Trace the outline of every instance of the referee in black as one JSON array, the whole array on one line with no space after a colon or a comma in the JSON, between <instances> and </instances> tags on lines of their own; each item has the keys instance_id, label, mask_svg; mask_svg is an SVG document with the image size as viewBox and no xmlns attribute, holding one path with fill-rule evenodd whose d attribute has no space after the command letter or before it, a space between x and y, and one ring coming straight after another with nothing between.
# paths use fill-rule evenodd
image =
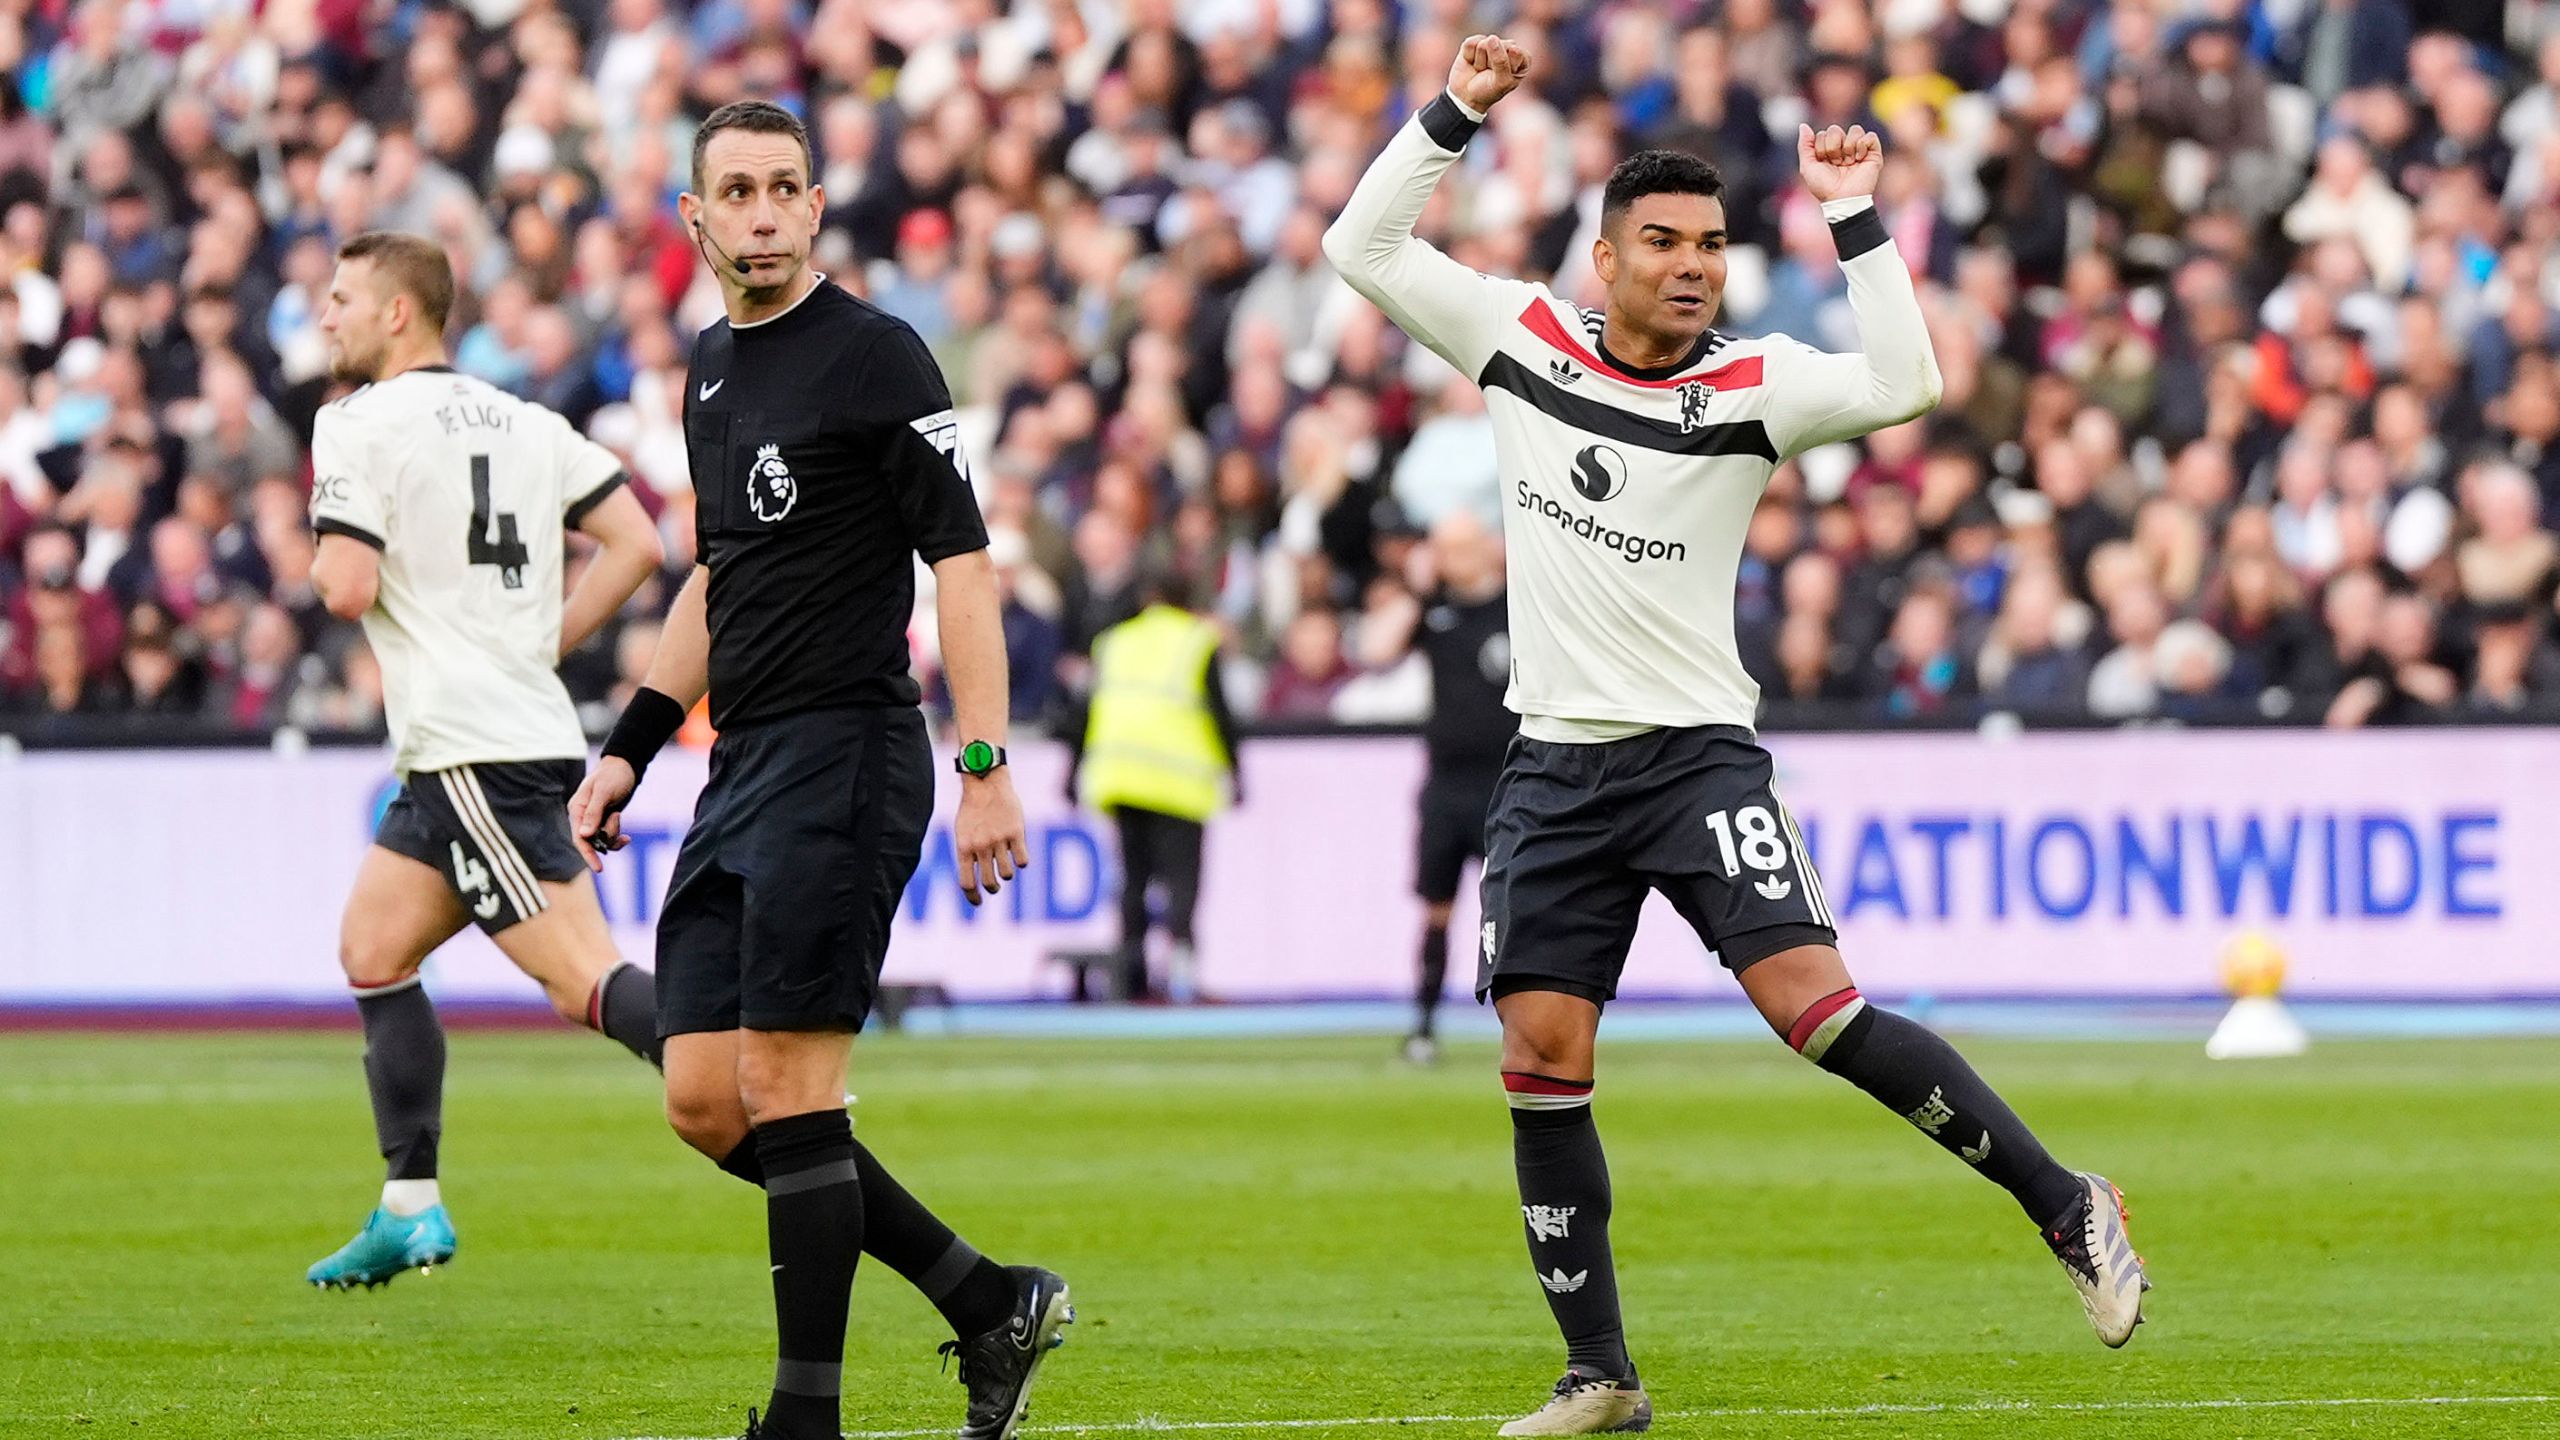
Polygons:
<instances>
[{"instance_id":1,"label":"referee in black","mask_svg":"<svg viewBox=\"0 0 2560 1440\"><path fill-rule=\"evenodd\" d=\"M896 906L918 863L936 792L932 760L906 643L917 556L933 567L941 644L961 742L956 840L962 886L974 904L1027 864L1023 816L1004 762L1008 678L996 583L944 379L914 331L808 268L823 205L804 128L779 106L748 100L717 109L697 131L681 218L722 288L728 315L696 340L684 398L700 562L675 600L649 673L572 803L572 826L594 852L620 848L619 815L649 761L707 689L719 740L661 912L656 963L670 1122L687 1142L765 1191L779 1355L768 1405L748 1417L749 1440L840 1440L840 1372L856 1260L868 1252L914 1283L951 1323L969 1402L962 1440L1011 1440L1040 1360L1073 1317L1065 1284L1049 1270L991 1264L908 1193L853 1136L844 1100L850 1048L872 1005Z\"/></svg>"},{"instance_id":2,"label":"referee in black","mask_svg":"<svg viewBox=\"0 0 2560 1440\"><path fill-rule=\"evenodd\" d=\"M1452 906L1467 860L1484 860L1487 814L1518 719L1504 703L1511 663L1501 542L1475 514L1460 509L1443 518L1429 534L1439 587L1422 611L1413 643L1426 656L1432 679L1433 705L1424 729L1429 772L1420 796L1416 889L1427 910L1419 961L1416 1029L1403 1046L1406 1060L1427 1065L1437 1061L1436 1014L1445 983Z\"/></svg>"}]
</instances>

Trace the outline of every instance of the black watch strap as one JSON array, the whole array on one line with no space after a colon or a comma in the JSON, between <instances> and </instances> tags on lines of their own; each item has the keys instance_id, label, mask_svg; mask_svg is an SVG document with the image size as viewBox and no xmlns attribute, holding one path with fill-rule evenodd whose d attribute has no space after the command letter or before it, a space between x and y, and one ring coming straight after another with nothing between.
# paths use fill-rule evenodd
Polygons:
<instances>
[{"instance_id":1,"label":"black watch strap","mask_svg":"<svg viewBox=\"0 0 2560 1440\"><path fill-rule=\"evenodd\" d=\"M982 740L972 740L963 745L954 761L954 771L966 776L983 776L1006 764L1006 752L1004 748Z\"/></svg>"}]
</instances>

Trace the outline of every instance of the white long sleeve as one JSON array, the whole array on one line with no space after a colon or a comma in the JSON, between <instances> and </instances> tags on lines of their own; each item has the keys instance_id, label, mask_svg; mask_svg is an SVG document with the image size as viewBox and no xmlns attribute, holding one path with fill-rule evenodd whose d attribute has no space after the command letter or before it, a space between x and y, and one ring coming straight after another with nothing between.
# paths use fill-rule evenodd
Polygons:
<instances>
[{"instance_id":1,"label":"white long sleeve","mask_svg":"<svg viewBox=\"0 0 2560 1440\"><path fill-rule=\"evenodd\" d=\"M1835 355L1780 337L1771 337L1771 391L1766 418L1771 440L1781 458L1910 420L1934 408L1943 393L1943 381L1908 269L1886 232L1870 197L1825 202L1822 209L1841 248L1849 301L1863 349L1859 352Z\"/></svg>"},{"instance_id":2,"label":"white long sleeve","mask_svg":"<svg viewBox=\"0 0 2560 1440\"><path fill-rule=\"evenodd\" d=\"M1480 120L1444 93L1400 128L1364 175L1323 240L1324 254L1346 281L1401 329L1474 379L1498 348L1505 329L1537 293L1534 285L1486 276L1462 265L1412 233L1442 174L1458 157Z\"/></svg>"}]
</instances>

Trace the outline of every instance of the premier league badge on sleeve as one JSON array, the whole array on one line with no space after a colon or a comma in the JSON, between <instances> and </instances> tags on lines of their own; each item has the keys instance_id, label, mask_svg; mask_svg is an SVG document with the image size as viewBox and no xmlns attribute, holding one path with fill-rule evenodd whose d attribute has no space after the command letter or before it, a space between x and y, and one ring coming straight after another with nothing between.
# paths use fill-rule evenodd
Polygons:
<instances>
[{"instance_id":1,"label":"premier league badge on sleeve","mask_svg":"<svg viewBox=\"0 0 2560 1440\"><path fill-rule=\"evenodd\" d=\"M770 443L758 447L748 483L750 506L757 519L768 524L778 522L788 514L796 502L798 486L783 459L778 444Z\"/></svg>"}]
</instances>

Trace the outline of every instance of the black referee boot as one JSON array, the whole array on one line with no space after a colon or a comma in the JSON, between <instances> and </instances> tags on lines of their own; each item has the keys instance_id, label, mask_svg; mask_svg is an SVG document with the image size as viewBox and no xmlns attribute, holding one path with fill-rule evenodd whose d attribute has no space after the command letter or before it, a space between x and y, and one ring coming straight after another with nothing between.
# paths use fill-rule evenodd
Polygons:
<instances>
[{"instance_id":1,"label":"black referee boot","mask_svg":"<svg viewBox=\"0 0 2560 1440\"><path fill-rule=\"evenodd\" d=\"M804 1437L790 1434L782 1430L768 1420L761 1419L756 1407L750 1407L747 1413L747 1425L739 1440L841 1440L840 1432L823 1436Z\"/></svg>"},{"instance_id":2,"label":"black referee boot","mask_svg":"<svg viewBox=\"0 0 2560 1440\"><path fill-rule=\"evenodd\" d=\"M1066 1341L1062 1330L1076 1318L1066 1282L1054 1272L1032 1266L1008 1266L1005 1272L1017 1285L1017 1302L1009 1322L970 1339L944 1342L939 1353L959 1360L959 1378L968 1390L967 1414L957 1440L1011 1440L1027 1413L1031 1385L1043 1357Z\"/></svg>"}]
</instances>

